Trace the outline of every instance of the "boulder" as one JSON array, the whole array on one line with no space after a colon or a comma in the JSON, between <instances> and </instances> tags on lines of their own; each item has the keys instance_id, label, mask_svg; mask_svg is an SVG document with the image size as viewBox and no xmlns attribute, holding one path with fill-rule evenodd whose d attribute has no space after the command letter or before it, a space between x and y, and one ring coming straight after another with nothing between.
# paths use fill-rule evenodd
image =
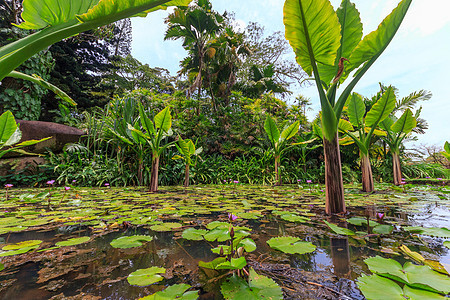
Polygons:
<instances>
[{"instance_id":1,"label":"boulder","mask_svg":"<svg viewBox=\"0 0 450 300\"><path fill-rule=\"evenodd\" d=\"M34 174L37 169L37 166L46 163L45 158L37 156L32 157L28 156L22 157L8 158L0 159L0 176L5 176L14 173L18 173L23 170L27 169L31 173L29 174Z\"/></svg>"},{"instance_id":2,"label":"boulder","mask_svg":"<svg viewBox=\"0 0 450 300\"><path fill-rule=\"evenodd\" d=\"M22 133L22 138L20 142L28 140L36 140L48 137L52 137L52 138L37 144L27 147L25 150L29 152L41 154L45 152L48 148L54 152L60 152L63 148L65 144L78 142L85 132L76 128L61 124L49 122L37 121L16 120Z\"/></svg>"}]
</instances>

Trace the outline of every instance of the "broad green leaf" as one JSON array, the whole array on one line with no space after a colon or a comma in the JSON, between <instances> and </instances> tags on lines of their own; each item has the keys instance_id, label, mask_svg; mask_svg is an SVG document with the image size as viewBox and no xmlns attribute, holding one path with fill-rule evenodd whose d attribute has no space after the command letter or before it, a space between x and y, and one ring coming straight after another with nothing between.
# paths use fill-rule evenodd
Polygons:
<instances>
[{"instance_id":1,"label":"broad green leaf","mask_svg":"<svg viewBox=\"0 0 450 300\"><path fill-rule=\"evenodd\" d=\"M406 262L403 269L408 279L408 285L413 287L427 290L435 292L440 292L446 294L450 293L450 277L432 270L429 266L421 266L415 265L410 262Z\"/></svg>"},{"instance_id":2,"label":"broad green leaf","mask_svg":"<svg viewBox=\"0 0 450 300\"><path fill-rule=\"evenodd\" d=\"M0 253L0 257L2 257L16 255L25 253L35 249L39 248L39 245L32 245L34 246L25 247L15 250L8 251Z\"/></svg>"},{"instance_id":3,"label":"broad green leaf","mask_svg":"<svg viewBox=\"0 0 450 300\"><path fill-rule=\"evenodd\" d=\"M444 241L443 245L448 248L450 249L450 241Z\"/></svg>"},{"instance_id":4,"label":"broad green leaf","mask_svg":"<svg viewBox=\"0 0 450 300\"><path fill-rule=\"evenodd\" d=\"M365 118L365 125L370 127L377 126L379 122L383 121L383 120L389 116L395 107L396 101L394 89L390 86L382 95L378 100L372 107L367 114Z\"/></svg>"},{"instance_id":5,"label":"broad green leaf","mask_svg":"<svg viewBox=\"0 0 450 300\"><path fill-rule=\"evenodd\" d=\"M281 134L281 139L284 140L288 140L295 136L298 132L299 128L299 121L297 121L295 122L283 130Z\"/></svg>"},{"instance_id":6,"label":"broad green leaf","mask_svg":"<svg viewBox=\"0 0 450 300\"><path fill-rule=\"evenodd\" d=\"M310 219L306 217L300 216L294 213L284 213L286 214L282 214L281 217L282 219L291 222L297 222L302 223L310 221Z\"/></svg>"},{"instance_id":7,"label":"broad green leaf","mask_svg":"<svg viewBox=\"0 0 450 300\"><path fill-rule=\"evenodd\" d=\"M171 300L175 299L184 300L196 300L198 297L198 291L194 291L186 292L192 286L182 283L184 284L176 284L168 287L164 290L148 296L142 297L144 298L139 298L139 300Z\"/></svg>"},{"instance_id":8,"label":"broad green leaf","mask_svg":"<svg viewBox=\"0 0 450 300\"><path fill-rule=\"evenodd\" d=\"M408 9L411 3L411 0L402 0L399 4L380 24L376 30L365 36L361 42L356 47L349 58L351 66L345 71L348 73L366 63L373 63L382 53L387 47L399 28Z\"/></svg>"},{"instance_id":9,"label":"broad green leaf","mask_svg":"<svg viewBox=\"0 0 450 300\"><path fill-rule=\"evenodd\" d=\"M388 277L403 283L407 282L408 280L405 274L401 265L396 261L392 259L388 259L378 256L375 257L371 257L364 260L364 261L372 272L383 276Z\"/></svg>"},{"instance_id":10,"label":"broad green leaf","mask_svg":"<svg viewBox=\"0 0 450 300\"><path fill-rule=\"evenodd\" d=\"M415 118L412 113L412 111L408 108L409 109L405 110L401 117L391 126L391 130L398 133L403 133L407 134L409 133L416 127L417 123Z\"/></svg>"},{"instance_id":11,"label":"broad green leaf","mask_svg":"<svg viewBox=\"0 0 450 300\"><path fill-rule=\"evenodd\" d=\"M155 134L155 130L153 122L149 119L145 111L144 110L143 105L139 102L138 106L140 119L142 127L146 130L148 135L152 136Z\"/></svg>"},{"instance_id":12,"label":"broad green leaf","mask_svg":"<svg viewBox=\"0 0 450 300\"><path fill-rule=\"evenodd\" d=\"M311 77L313 70L312 62L318 62L325 65L333 65L335 61L337 51L340 46L340 42L341 36L340 32L341 28L338 18L331 4L328 0L286 0L284 6L284 15L283 20L285 27L285 35L295 53L297 61L304 71ZM320 76L315 73L315 77Z\"/></svg>"},{"instance_id":13,"label":"broad green leaf","mask_svg":"<svg viewBox=\"0 0 450 300\"><path fill-rule=\"evenodd\" d=\"M280 137L280 133L276 125L274 120L268 115L265 121L264 128L266 132L269 137L270 141L274 144L278 142Z\"/></svg>"},{"instance_id":14,"label":"broad green leaf","mask_svg":"<svg viewBox=\"0 0 450 300\"><path fill-rule=\"evenodd\" d=\"M349 98L348 107L348 116L350 121L353 126L357 126L358 127L362 124L364 116L366 112L366 108L361 95L356 93L352 93L351 97Z\"/></svg>"},{"instance_id":15,"label":"broad green leaf","mask_svg":"<svg viewBox=\"0 0 450 300\"><path fill-rule=\"evenodd\" d=\"M184 239L191 240L197 240L195 241L203 240L203 236L208 232L206 230L190 228L187 229L182 232L182 236Z\"/></svg>"},{"instance_id":16,"label":"broad green leaf","mask_svg":"<svg viewBox=\"0 0 450 300\"><path fill-rule=\"evenodd\" d=\"M126 236L120 237L115 239L110 243L112 247L116 248L125 249L130 248L137 247L141 246L144 242L153 240L153 237L141 235L137 235L135 236Z\"/></svg>"},{"instance_id":17,"label":"broad green leaf","mask_svg":"<svg viewBox=\"0 0 450 300\"><path fill-rule=\"evenodd\" d=\"M273 300L279 300L283 299L283 294L281 288L271 279L262 275L256 273L252 267L249 273L249 283L237 276L233 276L223 283L221 287L221 292L225 299L235 300L239 299L254 300L268 299Z\"/></svg>"},{"instance_id":18,"label":"broad green leaf","mask_svg":"<svg viewBox=\"0 0 450 300\"><path fill-rule=\"evenodd\" d=\"M172 123L172 119L170 111L170 107L166 107L154 117L154 119L155 127L158 129L162 129L165 133L169 132L169 130L171 127Z\"/></svg>"},{"instance_id":19,"label":"broad green leaf","mask_svg":"<svg viewBox=\"0 0 450 300\"><path fill-rule=\"evenodd\" d=\"M346 120L342 119L340 119L338 125L339 132L340 131L345 133L346 132L353 131L354 129L351 123Z\"/></svg>"},{"instance_id":20,"label":"broad green leaf","mask_svg":"<svg viewBox=\"0 0 450 300\"><path fill-rule=\"evenodd\" d=\"M196 151L195 146L192 140L188 139L187 142L187 144L189 152L188 151L189 155L194 155Z\"/></svg>"},{"instance_id":21,"label":"broad green leaf","mask_svg":"<svg viewBox=\"0 0 450 300\"><path fill-rule=\"evenodd\" d=\"M3 113L0 117L0 145L6 143L15 132L18 127L14 117L12 113L8 110Z\"/></svg>"},{"instance_id":22,"label":"broad green leaf","mask_svg":"<svg viewBox=\"0 0 450 300\"><path fill-rule=\"evenodd\" d=\"M217 266L222 263L226 261L226 258L224 257L219 257L210 262L207 262L199 261L199 266L204 268L211 269L216 269Z\"/></svg>"},{"instance_id":23,"label":"broad green leaf","mask_svg":"<svg viewBox=\"0 0 450 300\"><path fill-rule=\"evenodd\" d=\"M2 248L2 250L16 250L24 248L32 247L33 246L40 245L42 242L42 240L26 240L28 241L24 241L13 244L7 245Z\"/></svg>"},{"instance_id":24,"label":"broad green leaf","mask_svg":"<svg viewBox=\"0 0 450 300\"><path fill-rule=\"evenodd\" d=\"M354 225L359 226L367 226L367 219L358 217L354 217L347 219L347 222ZM369 226L372 227L379 225L380 224L374 221L370 220L369 221Z\"/></svg>"},{"instance_id":25,"label":"broad green leaf","mask_svg":"<svg viewBox=\"0 0 450 300\"><path fill-rule=\"evenodd\" d=\"M448 153L450 153L450 144L447 140L444 145L444 150Z\"/></svg>"},{"instance_id":26,"label":"broad green leaf","mask_svg":"<svg viewBox=\"0 0 450 300\"><path fill-rule=\"evenodd\" d=\"M18 127L17 128L13 134L10 137L4 144L4 146L11 146L17 143L21 140L22 136L22 133ZM20 145L15 145L18 146Z\"/></svg>"},{"instance_id":27,"label":"broad green leaf","mask_svg":"<svg viewBox=\"0 0 450 300\"><path fill-rule=\"evenodd\" d=\"M415 233L445 238L450 238L450 230L446 228L441 228L433 227L429 228L421 227L415 226L417 227L409 226L405 226L401 229Z\"/></svg>"},{"instance_id":28,"label":"broad green leaf","mask_svg":"<svg viewBox=\"0 0 450 300\"><path fill-rule=\"evenodd\" d=\"M241 269L247 265L247 261L246 261L245 257L240 257L238 258L231 258L230 261L227 261L227 260L223 262L218 264L215 268L217 270L223 269L227 269L232 270Z\"/></svg>"},{"instance_id":29,"label":"broad green leaf","mask_svg":"<svg viewBox=\"0 0 450 300\"><path fill-rule=\"evenodd\" d=\"M355 233L353 231L346 228L343 228L338 226L334 224L332 224L324 220L324 224L325 222L335 233L343 235L355 235Z\"/></svg>"},{"instance_id":30,"label":"broad green leaf","mask_svg":"<svg viewBox=\"0 0 450 300\"><path fill-rule=\"evenodd\" d=\"M406 284L403 288L404 295L408 297L409 300L442 300L449 299L437 293L415 288L413 288L407 285Z\"/></svg>"},{"instance_id":31,"label":"broad green leaf","mask_svg":"<svg viewBox=\"0 0 450 300\"><path fill-rule=\"evenodd\" d=\"M385 131L377 129L374 129L373 132L374 135L379 136L387 136L387 133ZM373 129L369 127L365 127L364 129L366 133L368 133Z\"/></svg>"},{"instance_id":32,"label":"broad green leaf","mask_svg":"<svg viewBox=\"0 0 450 300\"><path fill-rule=\"evenodd\" d=\"M55 245L58 246L62 247L65 246L72 246L88 242L90 239L91 238L87 236L83 236L85 237L73 238L69 239L65 241L61 241L56 243Z\"/></svg>"},{"instance_id":33,"label":"broad green leaf","mask_svg":"<svg viewBox=\"0 0 450 300\"><path fill-rule=\"evenodd\" d=\"M151 230L161 232L171 231L176 228L178 228L182 226L182 224L178 223L173 223L169 222L167 223L157 224L150 227Z\"/></svg>"},{"instance_id":34,"label":"broad green leaf","mask_svg":"<svg viewBox=\"0 0 450 300\"><path fill-rule=\"evenodd\" d=\"M158 282L163 280L163 277L158 274L163 274L167 271L166 270L165 268L155 267L156 266L144 269L140 269L128 275L127 280L128 281L130 285L145 286Z\"/></svg>"},{"instance_id":35,"label":"broad green leaf","mask_svg":"<svg viewBox=\"0 0 450 300\"><path fill-rule=\"evenodd\" d=\"M17 26L23 29L40 29L51 25L53 26L75 20L77 15L86 13L89 9L98 4L99 0L82 0L84 1L76 0L23 0L23 12L21 16L24 22Z\"/></svg>"},{"instance_id":36,"label":"broad green leaf","mask_svg":"<svg viewBox=\"0 0 450 300\"><path fill-rule=\"evenodd\" d=\"M271 248L281 251L285 253L294 254L299 254L310 253L316 250L316 246L309 242L303 242L300 238L294 237L287 236L283 237L274 237L267 241L267 242Z\"/></svg>"},{"instance_id":37,"label":"broad green leaf","mask_svg":"<svg viewBox=\"0 0 450 300\"><path fill-rule=\"evenodd\" d=\"M373 232L379 234L388 234L392 233L393 229L393 226L384 224L386 225L379 225L373 228Z\"/></svg>"},{"instance_id":38,"label":"broad green leaf","mask_svg":"<svg viewBox=\"0 0 450 300\"><path fill-rule=\"evenodd\" d=\"M395 300L406 300L403 296L403 292L399 285L393 281L389 279L376 275L368 276L364 275L358 278L357 284L359 288L367 300L380 300L384 299Z\"/></svg>"},{"instance_id":39,"label":"broad green leaf","mask_svg":"<svg viewBox=\"0 0 450 300\"><path fill-rule=\"evenodd\" d=\"M246 252L252 252L257 249L256 244L252 239L248 238L244 238L238 243L237 248L242 247L243 247ZM234 240L233 243L234 244L235 244Z\"/></svg>"},{"instance_id":40,"label":"broad green leaf","mask_svg":"<svg viewBox=\"0 0 450 300\"><path fill-rule=\"evenodd\" d=\"M361 22L360 15L355 5L348 0L342 0L340 7L336 11L341 27L341 35L340 46L333 66L319 64L318 67L321 80L328 84L338 74L338 63L341 58L349 58L351 53L361 40L363 32L363 27Z\"/></svg>"}]
</instances>

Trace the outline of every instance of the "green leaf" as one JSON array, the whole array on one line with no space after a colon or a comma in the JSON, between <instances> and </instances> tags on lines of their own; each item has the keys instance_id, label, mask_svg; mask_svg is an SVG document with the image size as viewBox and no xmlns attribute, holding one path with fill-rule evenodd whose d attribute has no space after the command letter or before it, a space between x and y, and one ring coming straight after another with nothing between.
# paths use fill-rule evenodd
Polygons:
<instances>
[{"instance_id":1,"label":"green leaf","mask_svg":"<svg viewBox=\"0 0 450 300\"><path fill-rule=\"evenodd\" d=\"M450 153L450 144L447 140L444 145L444 148L445 152Z\"/></svg>"},{"instance_id":2,"label":"green leaf","mask_svg":"<svg viewBox=\"0 0 450 300\"><path fill-rule=\"evenodd\" d=\"M264 126L264 128L266 132L269 137L269 139L274 145L278 142L280 137L280 133L273 119L268 115L267 115Z\"/></svg>"},{"instance_id":3,"label":"green leaf","mask_svg":"<svg viewBox=\"0 0 450 300\"><path fill-rule=\"evenodd\" d=\"M439 273L433 270L427 266L419 266L415 265L410 262L406 262L403 268L406 275L408 279L408 285L413 287L427 290L435 292L440 292L446 294L450 293L450 277Z\"/></svg>"},{"instance_id":4,"label":"green leaf","mask_svg":"<svg viewBox=\"0 0 450 300\"><path fill-rule=\"evenodd\" d=\"M256 244L252 239L248 238L244 238L238 243L237 248L242 247L243 247L246 252L252 252L257 249Z\"/></svg>"},{"instance_id":5,"label":"green leaf","mask_svg":"<svg viewBox=\"0 0 450 300\"><path fill-rule=\"evenodd\" d=\"M388 277L403 283L406 283L408 280L405 274L401 265L396 261L392 259L388 259L378 256L375 257L371 257L364 260L364 261L372 272L383 276Z\"/></svg>"},{"instance_id":6,"label":"green leaf","mask_svg":"<svg viewBox=\"0 0 450 300\"><path fill-rule=\"evenodd\" d=\"M409 133L416 127L417 123L415 118L412 113L412 111L408 108L409 109L405 110L401 117L391 126L391 130L398 133L403 133L407 134Z\"/></svg>"},{"instance_id":7,"label":"green leaf","mask_svg":"<svg viewBox=\"0 0 450 300\"><path fill-rule=\"evenodd\" d=\"M450 249L450 241L444 241L443 245L448 248Z\"/></svg>"},{"instance_id":8,"label":"green leaf","mask_svg":"<svg viewBox=\"0 0 450 300\"><path fill-rule=\"evenodd\" d=\"M207 262L199 261L199 266L204 268L211 269L216 269L217 266L222 263L226 261L226 258L224 257L219 257L210 262Z\"/></svg>"},{"instance_id":9,"label":"green leaf","mask_svg":"<svg viewBox=\"0 0 450 300\"><path fill-rule=\"evenodd\" d=\"M33 246L25 247L15 250L8 251L1 253L0 252L0 257L10 256L20 254L22 254L35 249L39 248L39 245L35 245Z\"/></svg>"},{"instance_id":10,"label":"green leaf","mask_svg":"<svg viewBox=\"0 0 450 300\"><path fill-rule=\"evenodd\" d=\"M141 298L138 299L141 300L170 300L174 299L185 300L194 300L198 298L198 291L194 291L186 292L191 286L187 284L176 284L166 288L165 290L157 292L157 293Z\"/></svg>"},{"instance_id":11,"label":"green leaf","mask_svg":"<svg viewBox=\"0 0 450 300\"><path fill-rule=\"evenodd\" d=\"M143 242L149 241L153 240L153 237L141 235L137 235L133 236L126 236L120 237L115 239L110 243L112 247L117 248L124 249L142 246Z\"/></svg>"},{"instance_id":12,"label":"green leaf","mask_svg":"<svg viewBox=\"0 0 450 300\"><path fill-rule=\"evenodd\" d=\"M296 222L303 223L309 221L310 221L310 219L306 217L300 216L296 214L292 213L284 213L286 214L282 214L281 217L282 219L291 222Z\"/></svg>"},{"instance_id":13,"label":"green leaf","mask_svg":"<svg viewBox=\"0 0 450 300\"><path fill-rule=\"evenodd\" d=\"M221 285L221 292L225 299L236 300L234 299L259 300L264 299L279 300L283 299L282 289L271 279L262 275L256 273L252 267L249 273L249 280L248 284L245 280L237 276L233 276L226 281Z\"/></svg>"},{"instance_id":14,"label":"green leaf","mask_svg":"<svg viewBox=\"0 0 450 300\"><path fill-rule=\"evenodd\" d=\"M138 106L140 119L142 127L146 130L148 135L153 136L155 133L155 129L153 123L148 117L145 111L144 110L143 105L139 102Z\"/></svg>"},{"instance_id":15,"label":"green leaf","mask_svg":"<svg viewBox=\"0 0 450 300\"><path fill-rule=\"evenodd\" d=\"M357 284L359 288L367 300L380 300L384 299L395 300L406 300L403 296L403 292L399 285L393 281L382 277L377 275L373 275L369 276L364 275L358 278Z\"/></svg>"},{"instance_id":16,"label":"green leaf","mask_svg":"<svg viewBox=\"0 0 450 300\"><path fill-rule=\"evenodd\" d=\"M144 269L140 269L128 275L127 280L128 281L130 285L145 286L158 282L163 280L163 277L158 274L163 274L167 271L166 270L165 268L155 267L156 266Z\"/></svg>"},{"instance_id":17,"label":"green leaf","mask_svg":"<svg viewBox=\"0 0 450 300\"><path fill-rule=\"evenodd\" d=\"M11 146L17 143L21 140L22 136L22 133L18 127L17 128L13 134L10 137L3 145L4 146ZM22 142L21 144L23 144ZM17 146L19 146L18 144Z\"/></svg>"},{"instance_id":18,"label":"green leaf","mask_svg":"<svg viewBox=\"0 0 450 300\"><path fill-rule=\"evenodd\" d=\"M13 244L7 245L2 248L2 250L16 250L24 248L26 248L39 245L42 243L42 240L26 240L28 241L24 241Z\"/></svg>"},{"instance_id":19,"label":"green leaf","mask_svg":"<svg viewBox=\"0 0 450 300\"><path fill-rule=\"evenodd\" d=\"M150 229L155 231L162 232L171 231L176 228L178 228L182 226L182 224L178 223L173 223L169 222L167 223L157 224L150 227Z\"/></svg>"},{"instance_id":20,"label":"green leaf","mask_svg":"<svg viewBox=\"0 0 450 300\"><path fill-rule=\"evenodd\" d=\"M325 65L333 65L335 61L337 51L340 46L340 41L341 37L340 33L341 27L336 13L328 0L286 0L284 6L284 16L283 20L285 27L285 36L294 50L297 62L310 77L313 71L313 62L318 62ZM315 78L319 75L315 73Z\"/></svg>"},{"instance_id":21,"label":"green leaf","mask_svg":"<svg viewBox=\"0 0 450 300\"><path fill-rule=\"evenodd\" d=\"M446 228L441 228L433 227L429 228L421 227L416 226L416 227L409 226L405 226L401 229L415 233L419 233L420 234L433 236L445 238L450 238L450 230Z\"/></svg>"},{"instance_id":22,"label":"green leaf","mask_svg":"<svg viewBox=\"0 0 450 300\"><path fill-rule=\"evenodd\" d=\"M389 225L379 225L373 228L373 232L379 234L384 234L386 235L392 233L393 229L393 226Z\"/></svg>"},{"instance_id":23,"label":"green leaf","mask_svg":"<svg viewBox=\"0 0 450 300\"><path fill-rule=\"evenodd\" d=\"M283 130L281 134L281 140L285 141L290 139L295 136L298 132L300 123L301 122L297 121L295 122Z\"/></svg>"},{"instance_id":24,"label":"green leaf","mask_svg":"<svg viewBox=\"0 0 450 300\"><path fill-rule=\"evenodd\" d=\"M404 294L408 297L409 300L442 300L449 299L439 294L424 290L420 289L413 288L407 285L405 285L403 289Z\"/></svg>"},{"instance_id":25,"label":"green leaf","mask_svg":"<svg viewBox=\"0 0 450 300\"><path fill-rule=\"evenodd\" d=\"M182 236L184 239L191 240L197 240L195 241L203 240L204 237L203 237L207 232L206 230L190 228L187 229L182 232Z\"/></svg>"},{"instance_id":26,"label":"green leaf","mask_svg":"<svg viewBox=\"0 0 450 300\"><path fill-rule=\"evenodd\" d=\"M340 119L338 125L338 129L342 132L348 132L354 130L354 129L351 123L346 120L342 119Z\"/></svg>"},{"instance_id":27,"label":"green leaf","mask_svg":"<svg viewBox=\"0 0 450 300\"><path fill-rule=\"evenodd\" d=\"M377 127L378 123L382 121L389 116L395 107L396 101L394 90L391 85L382 95L378 100L372 107L365 117L365 125L371 127Z\"/></svg>"},{"instance_id":28,"label":"green leaf","mask_svg":"<svg viewBox=\"0 0 450 300\"><path fill-rule=\"evenodd\" d=\"M56 243L55 245L58 246L62 247L63 246L72 246L88 242L90 239L91 238L87 236L83 236L85 237L73 238L69 239L65 241L61 241Z\"/></svg>"},{"instance_id":29,"label":"green leaf","mask_svg":"<svg viewBox=\"0 0 450 300\"><path fill-rule=\"evenodd\" d=\"M287 236L285 237L274 237L267 241L267 242L271 248L281 251L285 253L294 254L299 254L310 253L316 250L316 246L309 242L303 242L300 238Z\"/></svg>"},{"instance_id":30,"label":"green leaf","mask_svg":"<svg viewBox=\"0 0 450 300\"><path fill-rule=\"evenodd\" d=\"M348 116L350 121L353 126L357 126L358 127L362 124L364 116L366 112L366 108L361 95L353 92L349 100L348 107Z\"/></svg>"},{"instance_id":31,"label":"green leaf","mask_svg":"<svg viewBox=\"0 0 450 300\"><path fill-rule=\"evenodd\" d=\"M411 0L402 0L399 4L379 25L376 31L374 31L365 36L361 42L357 46L352 53L349 59L351 64L345 73L349 73L363 64L368 62L373 63L382 53L387 47L393 38L401 24L411 3Z\"/></svg>"},{"instance_id":32,"label":"green leaf","mask_svg":"<svg viewBox=\"0 0 450 300\"><path fill-rule=\"evenodd\" d=\"M8 141L10 138L15 132L18 127L14 117L12 113L8 110L3 113L0 117L0 146Z\"/></svg>"},{"instance_id":33,"label":"green leaf","mask_svg":"<svg viewBox=\"0 0 450 300\"><path fill-rule=\"evenodd\" d=\"M172 123L172 119L170 111L170 107L166 107L154 117L155 128L156 127L157 129L161 129L164 130L162 131L167 133L171 127Z\"/></svg>"},{"instance_id":34,"label":"green leaf","mask_svg":"<svg viewBox=\"0 0 450 300\"><path fill-rule=\"evenodd\" d=\"M222 269L236 270L234 269L241 269L247 265L247 261L246 261L245 257L241 257L237 258L231 258L230 261L227 261L227 260L221 263L217 264L218 265L214 268L217 270Z\"/></svg>"},{"instance_id":35,"label":"green leaf","mask_svg":"<svg viewBox=\"0 0 450 300\"><path fill-rule=\"evenodd\" d=\"M362 218L358 217L353 217L348 219L347 218L347 222L354 225L359 226L363 226L361 225L367 226L367 219ZM379 225L380 224L374 221L370 220L369 221L369 226L372 227Z\"/></svg>"},{"instance_id":36,"label":"green leaf","mask_svg":"<svg viewBox=\"0 0 450 300\"><path fill-rule=\"evenodd\" d=\"M335 233L343 235L355 235L355 233L353 231L346 228L343 228L338 226L334 224L332 224L326 221L324 221Z\"/></svg>"}]
</instances>

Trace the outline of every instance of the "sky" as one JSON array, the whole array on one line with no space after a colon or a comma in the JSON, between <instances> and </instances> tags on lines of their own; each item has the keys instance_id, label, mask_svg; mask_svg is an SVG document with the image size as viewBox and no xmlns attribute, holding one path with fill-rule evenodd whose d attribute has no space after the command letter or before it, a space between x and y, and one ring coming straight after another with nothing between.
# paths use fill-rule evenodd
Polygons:
<instances>
[{"instance_id":1,"label":"sky","mask_svg":"<svg viewBox=\"0 0 450 300\"><path fill-rule=\"evenodd\" d=\"M410 8L398 32L388 47L355 87L353 91L366 96L373 96L379 89L379 82L397 87L401 98L415 91L424 90L430 91L433 95L431 99L421 104L423 107L421 117L427 120L429 127L425 135L418 135L418 141L408 147L416 146L420 144L442 146L446 140L450 141L450 95L446 85L450 83L450 5L450 0L413 0ZM186 55L180 41L164 41L165 26L164 21L168 14L167 10L150 13L146 18L132 18L133 34L132 55L153 67L167 68L174 76L179 69L179 63ZM284 32L283 17L283 0L211 0L214 10L221 13L225 11L234 12L236 21L243 27L250 22L256 22L264 26L267 35L279 30ZM399 0L353 0L361 15L365 35L376 29L378 25L396 6ZM320 109L318 94L315 86L297 89L292 97L301 94L311 99L313 109L308 115L310 122ZM340 0L331 0L332 5L336 8L340 5Z\"/></svg>"}]
</instances>

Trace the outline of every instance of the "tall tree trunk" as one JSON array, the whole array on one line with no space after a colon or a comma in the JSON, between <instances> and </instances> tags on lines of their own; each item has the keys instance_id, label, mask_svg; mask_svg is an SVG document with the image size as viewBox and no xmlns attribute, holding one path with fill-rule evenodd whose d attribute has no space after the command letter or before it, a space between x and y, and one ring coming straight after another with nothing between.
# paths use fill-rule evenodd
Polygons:
<instances>
[{"instance_id":1,"label":"tall tree trunk","mask_svg":"<svg viewBox=\"0 0 450 300\"><path fill-rule=\"evenodd\" d=\"M325 169L326 198L326 214L345 213L346 209L344 198L344 193L341 162L339 146L337 132L335 137L332 141L328 141L325 137L323 140L324 149Z\"/></svg>"},{"instance_id":2,"label":"tall tree trunk","mask_svg":"<svg viewBox=\"0 0 450 300\"><path fill-rule=\"evenodd\" d=\"M392 152L393 164L393 181L394 185L400 185L400 184L402 180L402 173L401 168L400 157L399 153L395 152Z\"/></svg>"},{"instance_id":3,"label":"tall tree trunk","mask_svg":"<svg viewBox=\"0 0 450 300\"><path fill-rule=\"evenodd\" d=\"M186 164L185 169L185 174L184 187L188 187L189 185L189 164Z\"/></svg>"},{"instance_id":4,"label":"tall tree trunk","mask_svg":"<svg viewBox=\"0 0 450 300\"><path fill-rule=\"evenodd\" d=\"M282 181L280 171L280 156L275 156L275 179L276 183L275 184L276 186L280 186L282 185Z\"/></svg>"},{"instance_id":5,"label":"tall tree trunk","mask_svg":"<svg viewBox=\"0 0 450 300\"><path fill-rule=\"evenodd\" d=\"M151 179L150 182L150 192L156 192L158 189L158 180L159 162L159 156L152 159Z\"/></svg>"},{"instance_id":6,"label":"tall tree trunk","mask_svg":"<svg viewBox=\"0 0 450 300\"><path fill-rule=\"evenodd\" d=\"M371 167L369 156L365 154L361 153L360 154L361 161L362 181L362 188L363 192L372 192L374 191L374 187L373 178Z\"/></svg>"}]
</instances>

